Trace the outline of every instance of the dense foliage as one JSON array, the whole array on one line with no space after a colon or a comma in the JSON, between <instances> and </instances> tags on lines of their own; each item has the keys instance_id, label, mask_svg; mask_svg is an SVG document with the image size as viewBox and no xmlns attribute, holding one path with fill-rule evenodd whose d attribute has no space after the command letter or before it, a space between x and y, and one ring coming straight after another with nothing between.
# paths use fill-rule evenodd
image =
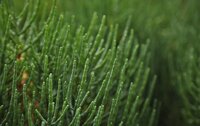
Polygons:
<instances>
[{"instance_id":1,"label":"dense foliage","mask_svg":"<svg viewBox=\"0 0 200 126\"><path fill-rule=\"evenodd\" d=\"M101 125L117 125L150 126L162 125L163 126L196 126L200 125L200 111L199 107L200 103L199 99L200 91L199 52L200 8L199 10L200 1L196 0L168 0L164 1L158 0L65 0L43 0L0 0L0 125Z\"/></svg>"},{"instance_id":2,"label":"dense foliage","mask_svg":"<svg viewBox=\"0 0 200 126\"><path fill-rule=\"evenodd\" d=\"M1 21L2 33L1 46L1 103L1 125L92 125L117 125L154 125L157 112L157 102L152 103L151 97L156 78L154 77L149 78L150 74L150 70L147 65L148 46L149 42L145 44L140 44L134 40L134 32L129 27L130 20L129 19L123 33L118 33L118 25L105 26L106 18L104 15L99 26L95 13L88 27L79 26L64 22L63 15L57 16L54 5L47 19L43 18L37 20L39 5L39 0L36 4L27 3L20 14L17 14L13 11L5 4L2 5L1 16L3 17ZM32 12L28 8L33 8Z\"/></svg>"}]
</instances>

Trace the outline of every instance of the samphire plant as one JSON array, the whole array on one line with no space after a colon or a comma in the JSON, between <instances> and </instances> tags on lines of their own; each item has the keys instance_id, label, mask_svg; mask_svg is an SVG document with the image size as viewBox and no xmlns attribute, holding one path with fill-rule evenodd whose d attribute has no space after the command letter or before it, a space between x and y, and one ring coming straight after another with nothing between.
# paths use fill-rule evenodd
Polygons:
<instances>
[{"instance_id":1,"label":"samphire plant","mask_svg":"<svg viewBox=\"0 0 200 126\"><path fill-rule=\"evenodd\" d=\"M156 120L158 113L158 104L156 100L152 99L152 94L156 79L156 76L151 75L148 67L150 54L148 41L141 45L134 37L134 31L130 27L130 19L128 19L123 32L118 32L118 25L114 24L109 26L106 25L106 16L103 16L100 23L96 13L94 13L89 26L84 26L76 24L76 20L72 17L71 22L66 22L63 15L56 14L56 6L55 1L48 15L39 0L26 2L20 13L15 11L15 7L11 7L8 0L1 2L0 7L0 101L0 125L14 126L19 125L23 126L26 125L32 126L37 125L54 125L62 126L66 125L73 126L104 125L151 126L156 125Z\"/></svg>"},{"instance_id":2,"label":"samphire plant","mask_svg":"<svg viewBox=\"0 0 200 126\"><path fill-rule=\"evenodd\" d=\"M142 42L148 38L153 42L150 43L151 59L151 64L152 62L151 70L158 75L157 83L155 92L157 98L162 102L158 126L189 126L200 125L199 122L199 87L198 89L199 81L199 57L200 25L199 26L200 18L200 8L199 10L200 0L91 0L82 0L64 1L60 0L60 9L65 10L64 14L69 16L72 14L78 15L79 21L88 24L88 16L92 15L94 10L98 12L98 14L106 14L107 16L108 24L115 22L124 25L124 20L131 15L132 17L131 25L134 29L137 38Z\"/></svg>"}]
</instances>

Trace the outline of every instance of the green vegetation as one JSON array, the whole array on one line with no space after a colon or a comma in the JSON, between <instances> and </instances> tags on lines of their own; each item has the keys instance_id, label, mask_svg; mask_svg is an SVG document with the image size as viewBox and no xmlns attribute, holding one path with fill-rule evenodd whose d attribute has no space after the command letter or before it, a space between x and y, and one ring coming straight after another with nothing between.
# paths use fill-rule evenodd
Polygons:
<instances>
[{"instance_id":1,"label":"green vegetation","mask_svg":"<svg viewBox=\"0 0 200 126\"><path fill-rule=\"evenodd\" d=\"M20 126L28 125L32 126L37 125L57 125L62 126L66 125L75 126L83 125L86 126L91 125L150 126L196 126L200 125L200 111L199 107L200 103L199 99L200 95L200 71L199 45L200 36L199 32L200 28L200 8L199 10L200 1L196 0L169 0L165 1L155 0L125 0L121 1L117 0L51 0L47 1L35 0L0 0L0 125L22 125Z\"/></svg>"}]
</instances>

